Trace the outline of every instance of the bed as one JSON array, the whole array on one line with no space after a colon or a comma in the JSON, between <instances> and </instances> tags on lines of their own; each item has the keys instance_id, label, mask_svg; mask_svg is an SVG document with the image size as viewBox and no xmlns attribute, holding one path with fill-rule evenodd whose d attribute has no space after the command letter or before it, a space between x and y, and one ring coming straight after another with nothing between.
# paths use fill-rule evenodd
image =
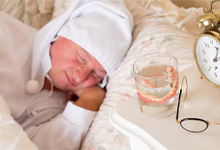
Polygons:
<instances>
[{"instance_id":1,"label":"bed","mask_svg":"<svg viewBox=\"0 0 220 150\"><path fill-rule=\"evenodd\" d=\"M208 1L202 0L129 0L123 0L133 16L135 25L133 33L133 40L129 50L125 58L119 67L109 78L109 82L107 86L107 92L106 97L87 135L83 141L81 147L82 150L130 150L129 138L114 128L109 121L109 116L114 108L119 102L124 101L132 97L137 97L135 87L133 76L132 67L133 62L141 56L153 52L164 52L173 54L178 60L179 71L180 71L194 64L194 60L192 52L194 40L197 34L200 32L197 27L195 19L202 13L202 6L208 6ZM37 29L39 29L52 19L58 16L67 10L72 0L43 0L39 1L27 0L10 0L8 1L0 1L0 9L5 12L13 16L19 20ZM10 114L10 111L3 99L0 98L0 149L38 149L28 138L26 134L19 125L13 119Z\"/></svg>"}]
</instances>

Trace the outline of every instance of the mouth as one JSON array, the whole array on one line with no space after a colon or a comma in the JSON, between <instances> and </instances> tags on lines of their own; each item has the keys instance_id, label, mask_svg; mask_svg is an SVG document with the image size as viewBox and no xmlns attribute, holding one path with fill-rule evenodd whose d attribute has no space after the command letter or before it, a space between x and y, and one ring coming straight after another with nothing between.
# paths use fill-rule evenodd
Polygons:
<instances>
[{"instance_id":1,"label":"mouth","mask_svg":"<svg viewBox=\"0 0 220 150\"><path fill-rule=\"evenodd\" d=\"M76 86L75 82L73 81L67 73L66 71L65 74L65 75L69 84L72 86Z\"/></svg>"}]
</instances>

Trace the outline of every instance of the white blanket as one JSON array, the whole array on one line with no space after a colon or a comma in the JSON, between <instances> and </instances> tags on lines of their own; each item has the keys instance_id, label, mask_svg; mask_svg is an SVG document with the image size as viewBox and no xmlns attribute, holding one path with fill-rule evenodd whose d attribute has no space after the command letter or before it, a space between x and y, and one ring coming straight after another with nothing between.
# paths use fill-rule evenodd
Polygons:
<instances>
[{"instance_id":1,"label":"white blanket","mask_svg":"<svg viewBox=\"0 0 220 150\"><path fill-rule=\"evenodd\" d=\"M13 117L12 117L9 109L2 96L0 94L0 150L25 150L23 149L32 150L37 150L37 148L29 139L26 133L18 123L14 121Z\"/></svg>"}]
</instances>

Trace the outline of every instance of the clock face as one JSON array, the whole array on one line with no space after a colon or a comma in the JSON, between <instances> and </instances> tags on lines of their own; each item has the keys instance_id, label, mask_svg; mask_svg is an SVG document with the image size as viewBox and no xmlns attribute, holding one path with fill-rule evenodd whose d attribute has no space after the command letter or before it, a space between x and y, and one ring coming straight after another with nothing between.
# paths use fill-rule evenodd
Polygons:
<instances>
[{"instance_id":1,"label":"clock face","mask_svg":"<svg viewBox=\"0 0 220 150\"><path fill-rule=\"evenodd\" d=\"M197 63L201 71L208 80L216 85L220 85L220 43L214 38L210 36L201 36L198 40L196 44L196 53Z\"/></svg>"}]
</instances>

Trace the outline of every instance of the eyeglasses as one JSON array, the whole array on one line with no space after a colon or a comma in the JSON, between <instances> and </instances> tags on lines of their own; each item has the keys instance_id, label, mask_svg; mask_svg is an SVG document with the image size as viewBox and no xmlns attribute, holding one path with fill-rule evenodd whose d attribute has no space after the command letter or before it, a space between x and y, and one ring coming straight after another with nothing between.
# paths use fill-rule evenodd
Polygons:
<instances>
[{"instance_id":1,"label":"eyeglasses","mask_svg":"<svg viewBox=\"0 0 220 150\"><path fill-rule=\"evenodd\" d=\"M195 133L199 133L204 131L208 128L210 124L220 125L220 123L210 122L210 121L199 118L185 118L179 121L179 114L180 102L182 93L182 89L184 81L185 81L186 85L186 89L185 96L183 100L183 102L184 102L187 96L188 86L187 79L185 75L182 80L181 88L179 94L179 98L177 108L176 118L176 122L179 123L182 128L187 131Z\"/></svg>"}]
</instances>

